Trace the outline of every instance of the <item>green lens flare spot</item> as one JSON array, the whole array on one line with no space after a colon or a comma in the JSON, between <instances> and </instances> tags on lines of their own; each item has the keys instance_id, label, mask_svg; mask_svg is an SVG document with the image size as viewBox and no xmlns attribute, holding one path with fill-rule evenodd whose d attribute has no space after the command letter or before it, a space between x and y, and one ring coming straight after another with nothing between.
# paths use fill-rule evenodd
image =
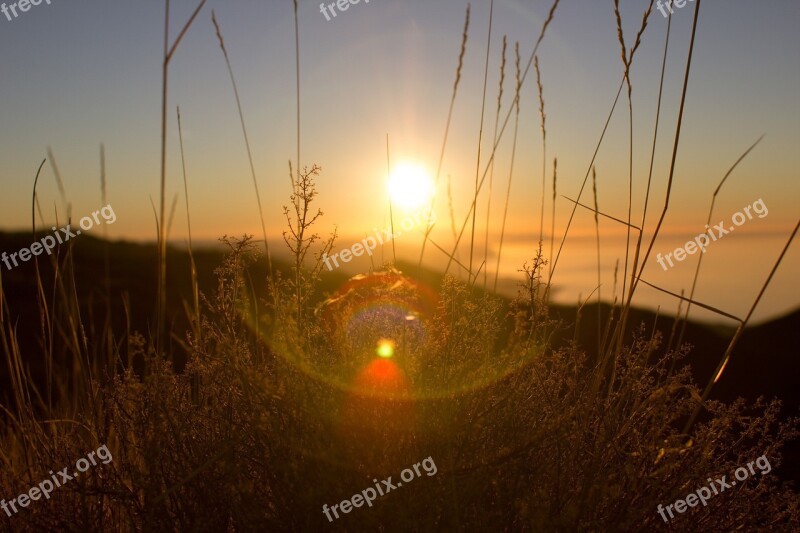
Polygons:
<instances>
[{"instance_id":1,"label":"green lens flare spot","mask_svg":"<svg viewBox=\"0 0 800 533\"><path fill-rule=\"evenodd\" d=\"M377 355L383 358L390 358L394 355L395 351L395 344L393 340L387 339L379 339L376 351Z\"/></svg>"}]
</instances>

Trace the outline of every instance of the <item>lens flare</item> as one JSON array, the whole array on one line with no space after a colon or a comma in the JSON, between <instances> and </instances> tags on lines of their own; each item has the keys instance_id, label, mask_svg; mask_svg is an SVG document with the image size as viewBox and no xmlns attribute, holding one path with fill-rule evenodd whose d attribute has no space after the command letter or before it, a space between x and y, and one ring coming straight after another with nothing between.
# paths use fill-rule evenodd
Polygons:
<instances>
[{"instance_id":1,"label":"lens flare","mask_svg":"<svg viewBox=\"0 0 800 533\"><path fill-rule=\"evenodd\" d=\"M390 358L394 355L395 351L395 342L390 339L380 339L378 342L378 346L376 350L377 355L383 358Z\"/></svg>"},{"instance_id":2,"label":"lens flare","mask_svg":"<svg viewBox=\"0 0 800 533\"><path fill-rule=\"evenodd\" d=\"M441 293L389 266L386 270L354 276L342 285L317 307L314 313L319 333L310 349L304 347L290 336L282 335L288 329L254 316L251 309L238 309L252 330L269 346L270 351L310 377L330 385L344 392L370 398L376 407L384 401L417 402L465 394L491 385L523 367L536 355L534 350L506 354L502 357L486 354L460 355L462 328L449 329L449 308L461 302L446 282ZM457 363L458 372L442 372L441 369ZM447 344L452 347L450 352L443 351ZM369 372L360 374L367 367ZM268 337L264 332L272 330Z\"/></svg>"}]
</instances>

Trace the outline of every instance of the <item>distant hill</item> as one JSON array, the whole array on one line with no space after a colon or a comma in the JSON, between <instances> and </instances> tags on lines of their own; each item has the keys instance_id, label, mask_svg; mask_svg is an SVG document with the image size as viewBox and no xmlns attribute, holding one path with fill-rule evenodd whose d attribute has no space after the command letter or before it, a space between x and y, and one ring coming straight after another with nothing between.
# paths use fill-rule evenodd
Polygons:
<instances>
[{"instance_id":1,"label":"distant hill","mask_svg":"<svg viewBox=\"0 0 800 533\"><path fill-rule=\"evenodd\" d=\"M65 256L65 247L60 250L59 262L74 267L75 288L84 322L90 325L92 316L103 316L106 304L106 260L108 264L113 330L120 336L127 330L148 336L154 325L157 278L156 263L157 249L155 244L141 244L123 241L107 242L87 235L73 241L72 256ZM753 400L759 396L782 398L786 415L798 416L800 409L800 309L783 317L746 329L722 378L714 390L713 397L728 401L740 396ZM19 343L34 376L42 375L43 365L39 343L40 320L37 302L36 269L32 260L9 271L2 263L2 289L8 304L3 316L17 327ZM703 386L707 383L734 333L732 328L689 322L684 340L693 346L686 360L691 366L697 382ZM191 301L190 261L186 250L170 249L168 257L168 324L177 338L183 338L189 326L183 303ZM205 248L194 252L200 288L206 294L211 294L217 285L214 270L221 264L224 252L223 248ZM599 308L606 318L610 311L609 305L583 307L577 340L593 356L597 343L597 313ZM0 251L12 252L31 245L31 235L27 233L0 233ZM800 443L796 443L788 451L791 456L782 469L781 475L800 481ZM48 256L40 256L38 265L46 295L53 295L54 272ZM346 280L347 276L336 271L323 271L320 298L333 291ZM634 309L629 320L629 329L644 323L650 332L657 317L653 312ZM265 262L260 260L251 270L251 278L262 296L267 274ZM575 307L553 306L553 313L570 326L575 324L576 311ZM659 315L656 326L668 340L674 322L674 317ZM424 270L417 277L435 287L441 282L441 274ZM573 338L574 328L569 326L555 341L566 342ZM4 390L8 381L4 362L0 368L0 385ZM273 259L274 267L285 274L290 270L286 263ZM416 274L416 267L401 263L398 268L409 274Z\"/></svg>"}]
</instances>

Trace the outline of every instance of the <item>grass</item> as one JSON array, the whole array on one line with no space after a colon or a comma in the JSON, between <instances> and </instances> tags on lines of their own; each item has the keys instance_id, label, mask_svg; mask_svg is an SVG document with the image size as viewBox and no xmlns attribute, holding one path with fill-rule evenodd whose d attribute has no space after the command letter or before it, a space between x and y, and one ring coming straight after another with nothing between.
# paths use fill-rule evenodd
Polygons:
<instances>
[{"instance_id":1,"label":"grass","mask_svg":"<svg viewBox=\"0 0 800 533\"><path fill-rule=\"evenodd\" d=\"M544 152L544 109L537 53L560 2L554 1L524 71L517 48L515 97L501 126L499 95L492 149L486 160L479 153L472 202L458 235L450 199L454 262L470 216L473 222L466 282L445 274L432 289L391 264L354 278L333 292L326 291L322 259L336 240L336 229L325 240L316 232L324 213L316 207L320 166L300 167L299 28L296 17L298 166L292 170L284 240L292 261L273 270L258 196L265 248L262 256L249 236L222 239L228 253L215 272L215 286L202 288L190 235L189 299L183 301L187 328L167 327L167 230L164 196L168 67L174 51L204 5L202 1L171 47L165 30L161 194L158 221L157 315L147 336L130 328L130 302L121 301L127 327L114 328L108 262L103 306L78 300L72 241L35 274L46 380L38 379L22 349L0 277L0 338L9 385L0 408L0 494L8 500L105 443L115 457L11 518L0 512L3 529L18 531L252 531L319 530L330 526L321 510L420 460L431 456L439 471L339 519L332 527L356 530L735 530L796 531L800 526L798 494L775 474L755 478L664 525L655 509L765 454L775 470L781 466L783 446L799 437L798 420L782 417L778 400L723 403L711 399L712 381L702 391L692 380L686 344L665 342L655 324L627 326L643 266L637 270L652 175L652 155L641 229L631 223L634 176L630 168L628 217L622 221L600 211L593 157L557 250L544 257L541 246L522 268L518 295L509 301L475 285L483 264L473 272L474 224L480 192L512 113L515 123L506 204L511 189L522 86L533 61L537 75ZM578 322L591 293L579 307L575 325L557 319L549 302L549 288L578 206L594 211L600 293L599 215L639 232L631 269L625 256L620 297L614 279L614 305L606 317L598 304L597 349L592 353L578 342ZM646 28L647 14L629 54L620 29L624 74L608 120L613 114L624 84L628 86L630 158L634 157L630 66ZM746 318L741 321L716 371L718 380L748 320L797 231L796 227ZM468 8L442 149L443 158L466 49L470 12ZM249 156L245 116L215 16L214 21L233 87ZM375 364L376 342L394 339L395 357ZM594 209L579 203L591 171ZM683 110L681 103L668 183L672 182ZM669 186L664 208L641 264L647 260L669 204ZM188 178L178 111L183 176L188 218ZM101 154L101 193L105 202L105 170ZM685 98L692 49L690 45L683 92ZM696 0L692 44L701 2Z\"/></svg>"}]
</instances>

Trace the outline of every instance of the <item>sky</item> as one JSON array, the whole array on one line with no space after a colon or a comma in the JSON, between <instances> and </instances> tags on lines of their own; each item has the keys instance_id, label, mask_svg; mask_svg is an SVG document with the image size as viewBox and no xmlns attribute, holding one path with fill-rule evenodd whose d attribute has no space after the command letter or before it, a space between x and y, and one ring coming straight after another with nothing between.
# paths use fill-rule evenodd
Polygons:
<instances>
[{"instance_id":1,"label":"sky","mask_svg":"<svg viewBox=\"0 0 800 533\"><path fill-rule=\"evenodd\" d=\"M161 100L164 6L161 2L47 0L10 20L0 14L0 229L28 229L34 175L49 146L60 169L74 218L101 208L99 144L105 144L108 197L118 218L107 230L111 239L156 240L152 203L159 205ZM762 134L764 139L733 172L715 201L714 225L759 200L769 209L708 246L696 298L739 316L746 315L800 214L800 32L800 1L704 0L701 7L668 213L643 278L676 293L690 288L698 254L663 270L654 256L674 251L704 231L712 193L727 170ZM324 212L317 229L324 236L337 227L339 251L389 224L387 185L387 135L390 166L408 160L436 173L456 70L467 2L460 0L365 0L327 20L317 2L299 0L301 166L321 165L316 203ZM237 81L269 236L277 254L285 221L281 207L290 204L289 160L296 161L297 114L293 1L209 0L177 49L169 68L167 180L167 206L179 197L169 240L179 246L188 238L175 106L181 109L193 239L210 242L225 234L260 233L259 214L235 99L210 16L216 11ZM558 157L555 246L557 250L573 205L561 195L576 199L623 74L612 0L563 0L539 50L547 131L544 251L549 256L553 159ZM434 240L449 250L453 245L447 185L450 180L456 225L462 226L472 199L477 168L485 170L495 124L502 38L509 40L500 125L508 112L514 90L514 43L519 41L524 69L551 3L531 0L494 0L480 164L478 160L490 0L473 2L466 55L436 194ZM514 167L500 276L509 280L534 253L540 232L543 149L534 72L523 84ZM641 221L652 145L667 20L654 9L631 68L633 121L633 220ZM649 239L664 202L695 6L694 1L673 13L645 239ZM595 162L600 210L619 219L628 215L629 104L623 92ZM592 212L578 209L554 276L557 298L570 304L597 292L595 230ZM514 136L513 113L501 140L493 169L487 271L493 279ZM793 244L754 317L763 320L799 307L800 242ZM601 298L611 298L615 261L625 262L625 228L617 222L601 220ZM66 213L50 163L43 168L37 192L48 225ZM621 0L623 32L629 50L648 2ZM488 183L477 204L475 268L484 260ZM198 4L184 0L172 2L170 33L173 40ZM639 289L640 305L674 312L677 300L648 288ZM419 229L395 239L400 257L417 257L421 239ZM429 245L425 264L443 268L445 255ZM343 267L351 272L370 268L364 256ZM581 200L591 205L591 180ZM460 249L462 259L469 255L468 244ZM395 208L398 220L410 214Z\"/></svg>"}]
</instances>

